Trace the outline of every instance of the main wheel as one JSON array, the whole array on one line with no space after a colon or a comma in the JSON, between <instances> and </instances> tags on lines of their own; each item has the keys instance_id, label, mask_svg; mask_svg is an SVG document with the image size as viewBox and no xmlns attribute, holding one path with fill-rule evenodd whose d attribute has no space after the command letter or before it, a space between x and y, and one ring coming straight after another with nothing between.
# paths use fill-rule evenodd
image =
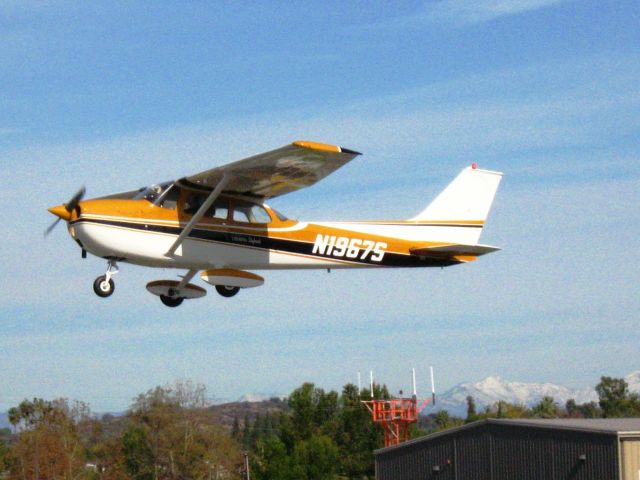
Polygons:
<instances>
[{"instance_id":1,"label":"main wheel","mask_svg":"<svg viewBox=\"0 0 640 480\"><path fill-rule=\"evenodd\" d=\"M110 279L107 282L106 275L103 275L96 278L93 284L93 288L95 293L99 296L104 298L108 297L114 293L115 285L112 279Z\"/></svg>"},{"instance_id":2,"label":"main wheel","mask_svg":"<svg viewBox=\"0 0 640 480\"><path fill-rule=\"evenodd\" d=\"M220 285L216 285L215 287L217 292L222 296L225 297L232 297L238 293L240 289L239 287L228 286Z\"/></svg>"},{"instance_id":3,"label":"main wheel","mask_svg":"<svg viewBox=\"0 0 640 480\"><path fill-rule=\"evenodd\" d=\"M183 302L184 298L180 297L171 297L164 295L160 295L160 298L163 304L169 307L175 307L179 306Z\"/></svg>"}]
</instances>

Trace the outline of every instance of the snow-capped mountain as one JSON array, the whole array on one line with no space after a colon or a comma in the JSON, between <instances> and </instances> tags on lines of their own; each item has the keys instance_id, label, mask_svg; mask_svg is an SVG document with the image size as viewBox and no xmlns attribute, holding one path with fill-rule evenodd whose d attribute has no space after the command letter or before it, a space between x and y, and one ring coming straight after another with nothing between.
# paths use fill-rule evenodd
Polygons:
<instances>
[{"instance_id":1,"label":"snow-capped mountain","mask_svg":"<svg viewBox=\"0 0 640 480\"><path fill-rule=\"evenodd\" d=\"M631 392L638 393L640 394L640 370L632 373L626 376L625 379L629 387L629 391Z\"/></svg>"},{"instance_id":2,"label":"snow-capped mountain","mask_svg":"<svg viewBox=\"0 0 640 480\"><path fill-rule=\"evenodd\" d=\"M535 383L513 382L505 380L497 376L490 376L475 383L463 383L456 386L438 396L436 405L434 409L428 409L423 413L430 413L444 409L448 410L450 414L458 416L465 416L467 407L466 402L467 396L471 395L474 399L477 411L481 411L484 407L493 405L499 401L533 406L546 396L552 397L562 407L568 399L574 399L578 404L593 401L598 402L598 397L594 388L572 389L563 386L550 383ZM630 392L640 393L640 370L626 376L624 380L628 383Z\"/></svg>"}]
</instances>

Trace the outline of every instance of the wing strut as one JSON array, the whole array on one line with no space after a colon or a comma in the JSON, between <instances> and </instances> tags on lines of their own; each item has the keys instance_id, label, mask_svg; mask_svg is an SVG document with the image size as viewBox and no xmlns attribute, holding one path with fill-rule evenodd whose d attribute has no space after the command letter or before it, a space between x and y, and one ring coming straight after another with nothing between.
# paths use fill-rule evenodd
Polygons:
<instances>
[{"instance_id":1,"label":"wing strut","mask_svg":"<svg viewBox=\"0 0 640 480\"><path fill-rule=\"evenodd\" d=\"M176 250L182 243L192 230L195 225L203 216L220 194L228 182L230 177L225 173L220 181L215 188L209 195L208 197L198 210L192 217L176 240L165 254L165 256L173 256Z\"/></svg>"}]
</instances>

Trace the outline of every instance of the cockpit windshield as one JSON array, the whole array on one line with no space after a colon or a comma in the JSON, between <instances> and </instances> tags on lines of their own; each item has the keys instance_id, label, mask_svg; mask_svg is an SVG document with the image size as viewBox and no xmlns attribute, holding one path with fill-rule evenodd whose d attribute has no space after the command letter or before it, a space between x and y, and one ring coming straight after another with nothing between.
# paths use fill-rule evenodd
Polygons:
<instances>
[{"instance_id":1,"label":"cockpit windshield","mask_svg":"<svg viewBox=\"0 0 640 480\"><path fill-rule=\"evenodd\" d=\"M154 204L173 184L173 182L165 182L163 183L149 186L140 191L133 199L139 200L144 199Z\"/></svg>"}]
</instances>

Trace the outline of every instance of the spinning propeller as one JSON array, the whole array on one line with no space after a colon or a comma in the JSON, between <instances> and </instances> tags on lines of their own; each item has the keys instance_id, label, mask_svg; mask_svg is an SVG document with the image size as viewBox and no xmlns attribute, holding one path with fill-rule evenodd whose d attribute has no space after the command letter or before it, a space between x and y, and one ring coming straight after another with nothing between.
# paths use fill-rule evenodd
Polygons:
<instances>
[{"instance_id":1,"label":"spinning propeller","mask_svg":"<svg viewBox=\"0 0 640 480\"><path fill-rule=\"evenodd\" d=\"M48 209L51 213L59 217L59 218L52 223L44 232L44 236L46 236L56 227L60 220L64 220L69 221L71 217L71 213L76 209L79 203L85 195L86 190L84 186L70 199L68 203L54 207Z\"/></svg>"}]
</instances>

